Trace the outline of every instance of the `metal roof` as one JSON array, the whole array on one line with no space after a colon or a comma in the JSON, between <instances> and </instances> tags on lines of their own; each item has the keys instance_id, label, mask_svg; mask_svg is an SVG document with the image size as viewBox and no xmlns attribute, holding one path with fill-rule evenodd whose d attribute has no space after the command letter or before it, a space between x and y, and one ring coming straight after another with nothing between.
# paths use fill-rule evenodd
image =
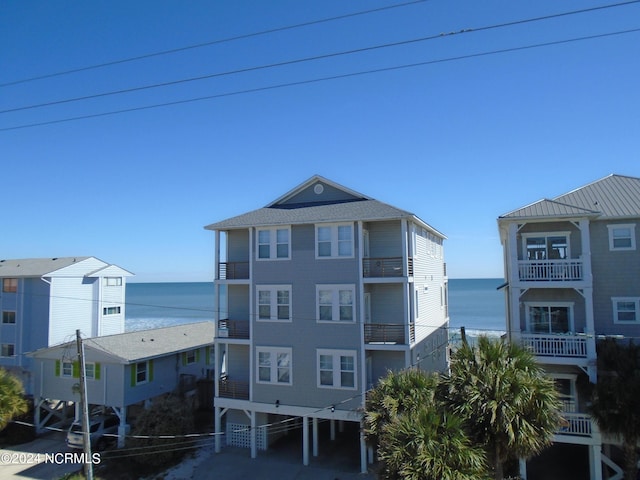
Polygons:
<instances>
[{"instance_id":1,"label":"metal roof","mask_svg":"<svg viewBox=\"0 0 640 480\"><path fill-rule=\"evenodd\" d=\"M524 219L558 217L632 218L640 216L640 178L612 174L604 178L557 197L552 200L544 199L529 205L500 216L499 219Z\"/></svg>"},{"instance_id":2,"label":"metal roof","mask_svg":"<svg viewBox=\"0 0 640 480\"><path fill-rule=\"evenodd\" d=\"M270 204L266 207L255 210L205 226L206 230L222 230L248 228L253 227L319 223L328 222L367 221L406 219L414 221L442 238L447 237L412 213L364 196L318 176L314 176L302 184ZM333 186L342 189L350 195L355 194L359 195L352 200L323 203L310 203L297 205L283 204L279 201L290 198L296 193L312 184L318 179Z\"/></svg>"},{"instance_id":3,"label":"metal roof","mask_svg":"<svg viewBox=\"0 0 640 480\"><path fill-rule=\"evenodd\" d=\"M214 340L214 322L209 321L158 328L104 336L88 338L83 340L86 351L90 349L102 352L120 363L132 363L160 357L190 350L213 344ZM30 356L47 358L51 357L52 352L61 349L75 349L75 341L59 345L41 349L31 353Z\"/></svg>"},{"instance_id":4,"label":"metal roof","mask_svg":"<svg viewBox=\"0 0 640 480\"><path fill-rule=\"evenodd\" d=\"M38 258L24 259L12 259L0 260L0 277L40 277L60 269L85 260L92 257L83 256L83 257Z\"/></svg>"}]
</instances>

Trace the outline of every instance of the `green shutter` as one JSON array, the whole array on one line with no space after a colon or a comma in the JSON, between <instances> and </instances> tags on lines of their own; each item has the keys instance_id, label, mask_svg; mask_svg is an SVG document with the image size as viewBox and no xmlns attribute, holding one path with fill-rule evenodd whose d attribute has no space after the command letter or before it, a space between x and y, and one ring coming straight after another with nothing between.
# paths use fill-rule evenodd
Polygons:
<instances>
[{"instance_id":1,"label":"green shutter","mask_svg":"<svg viewBox=\"0 0 640 480\"><path fill-rule=\"evenodd\" d=\"M95 380L99 380L100 379L101 367L100 363L97 363L97 361L94 365L94 378Z\"/></svg>"},{"instance_id":2,"label":"green shutter","mask_svg":"<svg viewBox=\"0 0 640 480\"><path fill-rule=\"evenodd\" d=\"M131 371L131 387L135 387L136 385L136 364L132 364L130 365Z\"/></svg>"},{"instance_id":3,"label":"green shutter","mask_svg":"<svg viewBox=\"0 0 640 480\"><path fill-rule=\"evenodd\" d=\"M149 382L153 381L153 360L149 360L148 363L148 371L147 373Z\"/></svg>"},{"instance_id":4,"label":"green shutter","mask_svg":"<svg viewBox=\"0 0 640 480\"><path fill-rule=\"evenodd\" d=\"M60 360L56 360L55 363L55 376L58 376L59 378L61 371L61 362Z\"/></svg>"},{"instance_id":5,"label":"green shutter","mask_svg":"<svg viewBox=\"0 0 640 480\"><path fill-rule=\"evenodd\" d=\"M187 352L182 352L182 365L185 366L187 365Z\"/></svg>"},{"instance_id":6,"label":"green shutter","mask_svg":"<svg viewBox=\"0 0 640 480\"><path fill-rule=\"evenodd\" d=\"M195 359L196 357L196 362L199 362L200 360L200 349L197 349L196 352Z\"/></svg>"},{"instance_id":7,"label":"green shutter","mask_svg":"<svg viewBox=\"0 0 640 480\"><path fill-rule=\"evenodd\" d=\"M80 376L80 366L78 361L74 361L73 363L72 370L72 376L75 378L79 378Z\"/></svg>"}]
</instances>

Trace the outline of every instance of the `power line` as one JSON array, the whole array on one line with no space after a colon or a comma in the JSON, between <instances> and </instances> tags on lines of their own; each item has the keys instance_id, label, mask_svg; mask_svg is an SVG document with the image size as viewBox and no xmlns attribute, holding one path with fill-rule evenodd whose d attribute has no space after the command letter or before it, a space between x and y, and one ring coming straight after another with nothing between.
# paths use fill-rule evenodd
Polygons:
<instances>
[{"instance_id":1,"label":"power line","mask_svg":"<svg viewBox=\"0 0 640 480\"><path fill-rule=\"evenodd\" d=\"M311 84L372 74L393 71L462 60L531 49L552 46L639 32L640 28L625 30L579 37L568 39L508 48L427 61L381 68L298 81L253 88L174 101L92 114L78 116L8 127L0 128L0 132L16 130L56 124L133 112L178 105L246 94Z\"/></svg>"},{"instance_id":2,"label":"power line","mask_svg":"<svg viewBox=\"0 0 640 480\"><path fill-rule=\"evenodd\" d=\"M640 0L578 10L508 22L475 28L471 28L395 42L376 45L354 49L307 57L222 72L158 83L88 95L6 109L0 110L0 114L9 113L58 105L146 90L199 81L226 76L291 65L348 55L418 43L466 33L474 33L552 19L617 7L640 2Z\"/></svg>"},{"instance_id":3,"label":"power line","mask_svg":"<svg viewBox=\"0 0 640 480\"><path fill-rule=\"evenodd\" d=\"M369 14L425 2L429 0L414 0L398 4L337 16L281 27L245 34L235 36L167 50L102 63L89 66L32 77L0 84L0 87L10 86L23 83L65 75L126 63L132 62L144 59L176 53L193 49L225 43L300 28Z\"/></svg>"}]
</instances>

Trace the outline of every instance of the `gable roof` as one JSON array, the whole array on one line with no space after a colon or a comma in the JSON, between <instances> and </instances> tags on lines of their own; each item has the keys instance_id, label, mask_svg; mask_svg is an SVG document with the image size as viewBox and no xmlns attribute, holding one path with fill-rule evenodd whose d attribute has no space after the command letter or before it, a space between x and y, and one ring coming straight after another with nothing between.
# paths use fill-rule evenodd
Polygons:
<instances>
[{"instance_id":1,"label":"gable roof","mask_svg":"<svg viewBox=\"0 0 640 480\"><path fill-rule=\"evenodd\" d=\"M63 269L73 265L77 265L90 259L94 262L87 262L86 266L92 269L83 273L84 276L104 276L108 274L123 276L132 276L133 274L117 266L108 264L94 257L88 256L80 256L78 257L33 258L25 259L7 259L0 260L0 277L38 277L49 276ZM102 265L96 271L95 264Z\"/></svg>"},{"instance_id":2,"label":"gable roof","mask_svg":"<svg viewBox=\"0 0 640 480\"><path fill-rule=\"evenodd\" d=\"M262 208L205 226L206 230L219 230L238 229L259 226L271 226L336 222L405 219L413 221L440 237L446 238L443 234L432 227L412 213L373 199L338 184L318 175L314 176Z\"/></svg>"},{"instance_id":3,"label":"gable roof","mask_svg":"<svg viewBox=\"0 0 640 480\"><path fill-rule=\"evenodd\" d=\"M612 174L599 180L557 197L552 200L544 199L529 205L500 216L499 219L525 219L559 217L631 218L640 216L640 178Z\"/></svg>"},{"instance_id":4,"label":"gable roof","mask_svg":"<svg viewBox=\"0 0 640 480\"><path fill-rule=\"evenodd\" d=\"M110 358L116 363L133 363L194 349L213 344L214 340L214 323L210 321L191 323L167 327L129 332L124 333L84 339L85 351L93 350ZM56 358L56 351L75 349L75 341L51 347L40 349L27 355L34 357L47 358Z\"/></svg>"}]
</instances>

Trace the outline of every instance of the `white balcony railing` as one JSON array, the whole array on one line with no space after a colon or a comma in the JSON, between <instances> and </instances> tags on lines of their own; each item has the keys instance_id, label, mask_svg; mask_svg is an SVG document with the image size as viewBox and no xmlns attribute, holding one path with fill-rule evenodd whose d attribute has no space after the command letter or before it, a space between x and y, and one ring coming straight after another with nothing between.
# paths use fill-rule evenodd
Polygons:
<instances>
[{"instance_id":1,"label":"white balcony railing","mask_svg":"<svg viewBox=\"0 0 640 480\"><path fill-rule=\"evenodd\" d=\"M564 435L583 436L587 437L592 436L594 430L591 417L585 413L570 413L564 412L562 415L562 424L556 433L560 435Z\"/></svg>"},{"instance_id":2,"label":"white balcony railing","mask_svg":"<svg viewBox=\"0 0 640 480\"><path fill-rule=\"evenodd\" d=\"M554 282L563 281L578 281L583 279L583 260L570 259L569 260L518 261L519 279L522 281L550 281Z\"/></svg>"},{"instance_id":3,"label":"white balcony railing","mask_svg":"<svg viewBox=\"0 0 640 480\"><path fill-rule=\"evenodd\" d=\"M521 338L523 346L530 349L536 356L570 358L587 358L587 337L583 335L555 334L526 334L522 333Z\"/></svg>"}]
</instances>

